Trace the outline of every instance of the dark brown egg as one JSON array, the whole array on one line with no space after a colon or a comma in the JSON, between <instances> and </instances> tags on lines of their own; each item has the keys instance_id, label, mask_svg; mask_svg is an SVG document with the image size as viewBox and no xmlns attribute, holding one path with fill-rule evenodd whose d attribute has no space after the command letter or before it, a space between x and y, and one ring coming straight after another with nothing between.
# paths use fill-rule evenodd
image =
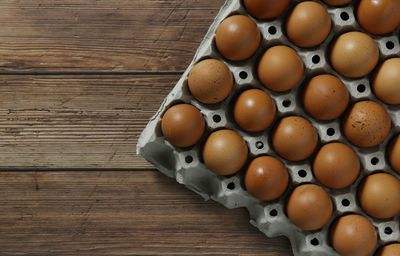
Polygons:
<instances>
[{"instance_id":1,"label":"dark brown egg","mask_svg":"<svg viewBox=\"0 0 400 256\"><path fill-rule=\"evenodd\" d=\"M179 147L187 147L192 146L198 142L202 136L205 130L205 122L202 115L198 109L191 105L187 104L179 104L171 107L165 112L162 118L161 123L162 132L164 137L173 145Z\"/></svg>"},{"instance_id":2,"label":"dark brown egg","mask_svg":"<svg viewBox=\"0 0 400 256\"><path fill-rule=\"evenodd\" d=\"M270 95L263 91L258 89L250 89L241 93L234 106L234 110L233 112L235 121L243 130L251 132L259 132L264 130L268 128L272 123L275 118L276 114L276 107L274 102Z\"/></svg>"},{"instance_id":3,"label":"dark brown egg","mask_svg":"<svg viewBox=\"0 0 400 256\"><path fill-rule=\"evenodd\" d=\"M196 64L192 69L188 77L188 86L190 91L194 98L203 103L208 104L215 104L221 102L230 95L233 87L234 82L232 74L227 66L221 61L213 59L206 59Z\"/></svg>"},{"instance_id":4,"label":"dark brown egg","mask_svg":"<svg viewBox=\"0 0 400 256\"><path fill-rule=\"evenodd\" d=\"M346 109L348 105L349 101L349 93L346 87L341 80L336 77L332 75L326 74L322 74L324 75L319 75L311 79L307 85L303 97L303 101L304 107L308 114L317 119L322 120L332 120L338 118Z\"/></svg>"},{"instance_id":5,"label":"dark brown egg","mask_svg":"<svg viewBox=\"0 0 400 256\"><path fill-rule=\"evenodd\" d=\"M388 104L400 104L400 58L392 58L383 62L383 63L376 72L372 80L372 86L374 93L379 99Z\"/></svg>"},{"instance_id":6,"label":"dark brown egg","mask_svg":"<svg viewBox=\"0 0 400 256\"><path fill-rule=\"evenodd\" d=\"M348 4L353 0L322 0L326 3L333 6L339 6Z\"/></svg>"},{"instance_id":7,"label":"dark brown egg","mask_svg":"<svg viewBox=\"0 0 400 256\"><path fill-rule=\"evenodd\" d=\"M357 19L362 28L371 33L379 35L393 32L396 28L400 26L400 0L361 0L358 7L357 12Z\"/></svg>"},{"instance_id":8,"label":"dark brown egg","mask_svg":"<svg viewBox=\"0 0 400 256\"><path fill-rule=\"evenodd\" d=\"M356 146L364 148L377 146L385 140L389 134L391 129L391 119L388 113L383 106L373 101L361 101L353 105L343 120L343 131L348 140Z\"/></svg>"},{"instance_id":9,"label":"dark brown egg","mask_svg":"<svg viewBox=\"0 0 400 256\"><path fill-rule=\"evenodd\" d=\"M261 35L256 23L248 17L243 15L235 15L229 17L222 22L219 26L216 32L215 42L218 49L221 54L226 58L233 61L239 61L247 59L251 57L255 53L259 46L261 41Z\"/></svg>"},{"instance_id":10,"label":"dark brown egg","mask_svg":"<svg viewBox=\"0 0 400 256\"><path fill-rule=\"evenodd\" d=\"M244 0L244 4L246 9L247 9L250 14L259 19L267 20L274 19L281 15L287 7L289 4L290 0Z\"/></svg>"},{"instance_id":11,"label":"dark brown egg","mask_svg":"<svg viewBox=\"0 0 400 256\"><path fill-rule=\"evenodd\" d=\"M400 254L400 243L392 243L394 244L389 244L385 246L378 252L377 256L399 256Z\"/></svg>"},{"instance_id":12,"label":"dark brown egg","mask_svg":"<svg viewBox=\"0 0 400 256\"><path fill-rule=\"evenodd\" d=\"M372 255L377 244L377 236L376 231L372 223L366 218L360 215L354 214L350 214L339 218L333 226L331 230L331 237L333 248L342 256L361 256Z\"/></svg>"},{"instance_id":13,"label":"dark brown egg","mask_svg":"<svg viewBox=\"0 0 400 256\"><path fill-rule=\"evenodd\" d=\"M297 116L290 116L282 119L278 124L273 134L272 141L273 147L276 152L281 156L286 159L292 161L300 161L305 159L309 157L313 153L317 146L318 142L318 135L316 130L310 122L304 118Z\"/></svg>"},{"instance_id":14,"label":"dark brown egg","mask_svg":"<svg viewBox=\"0 0 400 256\"><path fill-rule=\"evenodd\" d=\"M287 213L290 220L298 227L303 230L308 231L318 230L327 224L332 215L333 205L331 200L327 192L320 187L316 185L312 184L305 184L307 185L302 185L294 189L294 190L290 196L287 205Z\"/></svg>"},{"instance_id":15,"label":"dark brown egg","mask_svg":"<svg viewBox=\"0 0 400 256\"><path fill-rule=\"evenodd\" d=\"M313 172L315 177L324 185L330 188L335 189L339 189L347 187L354 183L358 176L360 172L360 163L359 159L357 155L352 148L342 143L330 143L323 146L318 153L315 158L313 164Z\"/></svg>"},{"instance_id":16,"label":"dark brown egg","mask_svg":"<svg viewBox=\"0 0 400 256\"><path fill-rule=\"evenodd\" d=\"M275 46L267 50L262 57L259 63L258 70L258 77L261 83L266 87L274 91L281 92L288 91L294 88L301 80L303 76L304 72L304 65L299 55L291 48L287 46L279 45L280 46Z\"/></svg>"},{"instance_id":17,"label":"dark brown egg","mask_svg":"<svg viewBox=\"0 0 400 256\"><path fill-rule=\"evenodd\" d=\"M389 151L388 156L390 163L391 167L400 174L400 134L398 135L396 135L396 136L392 142L390 148L389 146Z\"/></svg>"},{"instance_id":18,"label":"dark brown egg","mask_svg":"<svg viewBox=\"0 0 400 256\"><path fill-rule=\"evenodd\" d=\"M256 198L263 201L267 201L274 200L280 197L285 191L288 185L289 177L287 170L283 163L277 159L273 157L269 156L262 156L253 160L249 166L246 172L245 177L245 185L248 192Z\"/></svg>"},{"instance_id":19,"label":"dark brown egg","mask_svg":"<svg viewBox=\"0 0 400 256\"><path fill-rule=\"evenodd\" d=\"M205 144L203 151L203 159L206 166L212 171L218 175L225 176L232 175L236 173L243 167L246 162L248 154L248 148L246 143L242 137L236 132L232 130L224 129L212 133L208 138Z\"/></svg>"}]
</instances>

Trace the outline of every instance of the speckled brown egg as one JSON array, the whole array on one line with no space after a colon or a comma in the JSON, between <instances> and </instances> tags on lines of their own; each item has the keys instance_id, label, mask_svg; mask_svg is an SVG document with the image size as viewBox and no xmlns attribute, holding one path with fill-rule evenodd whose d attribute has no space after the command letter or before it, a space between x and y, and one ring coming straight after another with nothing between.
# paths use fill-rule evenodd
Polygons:
<instances>
[{"instance_id":1,"label":"speckled brown egg","mask_svg":"<svg viewBox=\"0 0 400 256\"><path fill-rule=\"evenodd\" d=\"M287 213L290 220L298 227L303 230L308 231L312 231L317 230L321 228L327 224L332 215L333 205L331 200L328 194L325 190L318 186L313 184L305 184L307 185L302 185L294 189L294 190L290 196L287 205Z\"/></svg>"},{"instance_id":2,"label":"speckled brown egg","mask_svg":"<svg viewBox=\"0 0 400 256\"><path fill-rule=\"evenodd\" d=\"M392 244L385 245L382 249L380 249L377 255L378 256L399 256L400 254L400 243L394 243Z\"/></svg>"},{"instance_id":3,"label":"speckled brown egg","mask_svg":"<svg viewBox=\"0 0 400 256\"><path fill-rule=\"evenodd\" d=\"M389 148L388 153L389 151L388 156L391 167L400 174L400 134L398 135L396 135Z\"/></svg>"},{"instance_id":4,"label":"speckled brown egg","mask_svg":"<svg viewBox=\"0 0 400 256\"><path fill-rule=\"evenodd\" d=\"M374 251L377 244L377 234L375 229L372 223L368 219L363 216L356 214L350 214L339 218L335 223L331 229L331 237L333 248L342 256L364 256L371 255Z\"/></svg>"},{"instance_id":5,"label":"speckled brown egg","mask_svg":"<svg viewBox=\"0 0 400 256\"><path fill-rule=\"evenodd\" d=\"M379 99L388 104L400 104L400 58L392 58L383 62L383 63L376 72L372 80L372 86L374 93ZM400 11L399 14L400 17Z\"/></svg>"},{"instance_id":6,"label":"speckled brown egg","mask_svg":"<svg viewBox=\"0 0 400 256\"><path fill-rule=\"evenodd\" d=\"M233 61L239 61L247 59L251 57L255 53L259 46L261 41L261 35L256 23L248 17L243 15L235 15L227 18L221 23L217 29L215 38L215 42L218 49L221 54L226 58Z\"/></svg>"},{"instance_id":7,"label":"speckled brown egg","mask_svg":"<svg viewBox=\"0 0 400 256\"><path fill-rule=\"evenodd\" d=\"M162 118L161 123L161 127L163 135L172 145L179 147L188 147L192 146L198 142L202 136L205 130L205 122L202 115L198 109L193 106L189 104L179 104L171 107L165 112Z\"/></svg>"},{"instance_id":8,"label":"speckled brown egg","mask_svg":"<svg viewBox=\"0 0 400 256\"><path fill-rule=\"evenodd\" d=\"M300 161L305 159L312 155L317 146L318 142L318 135L316 130L313 126L309 121L302 117L296 116L290 116L281 119L274 131L272 138L272 142L274 150L281 156L286 159L292 161Z\"/></svg>"},{"instance_id":9,"label":"speckled brown egg","mask_svg":"<svg viewBox=\"0 0 400 256\"><path fill-rule=\"evenodd\" d=\"M267 201L274 200L280 197L285 191L288 185L289 177L287 170L283 163L274 157L270 156L260 156L262 157L255 158L250 164L247 170L244 178L246 190L252 195L256 198L263 201Z\"/></svg>"},{"instance_id":10,"label":"speckled brown egg","mask_svg":"<svg viewBox=\"0 0 400 256\"><path fill-rule=\"evenodd\" d=\"M340 79L335 76L328 74L323 74L315 77L310 80L305 88L303 96L303 102L306 112L316 119L326 121L335 119L342 115L346 109L348 105L349 101L349 93L346 87Z\"/></svg>"},{"instance_id":11,"label":"speckled brown egg","mask_svg":"<svg viewBox=\"0 0 400 256\"><path fill-rule=\"evenodd\" d=\"M351 78L359 78L367 75L374 69L378 62L379 56L379 50L376 42L367 34L359 32L349 32L339 36L333 44L331 51L331 63L335 70L344 76Z\"/></svg>"},{"instance_id":12,"label":"speckled brown egg","mask_svg":"<svg viewBox=\"0 0 400 256\"><path fill-rule=\"evenodd\" d=\"M353 0L322 0L326 3L333 6L339 6L348 4Z\"/></svg>"},{"instance_id":13,"label":"speckled brown egg","mask_svg":"<svg viewBox=\"0 0 400 256\"><path fill-rule=\"evenodd\" d=\"M259 132L264 130L268 128L272 123L275 118L276 114L276 107L274 102L270 95L263 91L259 89L251 89L247 90L240 94L234 106L233 114L236 123L244 130L250 132Z\"/></svg>"},{"instance_id":14,"label":"speckled brown egg","mask_svg":"<svg viewBox=\"0 0 400 256\"><path fill-rule=\"evenodd\" d=\"M263 55L259 63L258 68L258 77L260 81L265 87L270 89L274 91L281 92L288 91L292 89L300 82L303 77L304 71L304 65L299 55L291 48L287 46L280 45L269 48Z\"/></svg>"},{"instance_id":15,"label":"speckled brown egg","mask_svg":"<svg viewBox=\"0 0 400 256\"><path fill-rule=\"evenodd\" d=\"M400 26L400 0L360 0L357 11L357 20L360 25L364 29L368 32L379 35L393 32L396 28Z\"/></svg>"},{"instance_id":16,"label":"speckled brown egg","mask_svg":"<svg viewBox=\"0 0 400 256\"><path fill-rule=\"evenodd\" d=\"M360 162L358 157L354 150L350 147L342 143L334 142L325 145L320 149L315 158L313 164L313 171L315 178L324 185L330 188L335 189L340 189L344 188L353 184L359 175L360 171Z\"/></svg>"},{"instance_id":17,"label":"speckled brown egg","mask_svg":"<svg viewBox=\"0 0 400 256\"><path fill-rule=\"evenodd\" d=\"M274 19L281 15L285 10L289 4L290 0L244 0L243 2L245 7L250 14L259 19L267 20Z\"/></svg>"},{"instance_id":18,"label":"speckled brown egg","mask_svg":"<svg viewBox=\"0 0 400 256\"><path fill-rule=\"evenodd\" d=\"M246 143L239 133L228 129L224 129L213 132L208 138L203 149L203 158L204 162L208 169L209 169L218 175L226 176L235 174L243 167L246 162L248 154L248 148Z\"/></svg>"},{"instance_id":19,"label":"speckled brown egg","mask_svg":"<svg viewBox=\"0 0 400 256\"><path fill-rule=\"evenodd\" d=\"M194 98L203 103L208 104L215 104L221 102L230 95L233 87L234 81L233 76L226 64L221 61L213 59L206 59L196 64L192 69L188 77L188 87L190 91Z\"/></svg>"},{"instance_id":20,"label":"speckled brown egg","mask_svg":"<svg viewBox=\"0 0 400 256\"><path fill-rule=\"evenodd\" d=\"M377 146L385 140L389 134L391 129L391 119L388 113L383 106L373 101L368 100L355 103L351 108L345 117L342 125L344 134L350 142L359 147L365 148Z\"/></svg>"},{"instance_id":21,"label":"speckled brown egg","mask_svg":"<svg viewBox=\"0 0 400 256\"><path fill-rule=\"evenodd\" d=\"M368 176L364 180L358 192L358 196L361 207L365 212L374 217L382 219L389 218L393 217L400 214L400 182L397 178L390 174L386 173L377 173Z\"/></svg>"},{"instance_id":22,"label":"speckled brown egg","mask_svg":"<svg viewBox=\"0 0 400 256\"><path fill-rule=\"evenodd\" d=\"M288 37L292 42L298 46L303 47L313 47L318 45L322 43L328 36L331 30L331 24L332 24L330 16L326 8L317 2L311 1L304 1L296 5L289 16L286 23L286 32Z\"/></svg>"}]
</instances>

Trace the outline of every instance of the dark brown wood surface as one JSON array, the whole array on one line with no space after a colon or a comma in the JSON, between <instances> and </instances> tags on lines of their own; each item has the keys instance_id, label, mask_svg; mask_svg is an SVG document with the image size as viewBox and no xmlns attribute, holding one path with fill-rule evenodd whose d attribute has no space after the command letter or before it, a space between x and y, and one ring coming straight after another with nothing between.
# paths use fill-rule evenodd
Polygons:
<instances>
[{"instance_id":1,"label":"dark brown wood surface","mask_svg":"<svg viewBox=\"0 0 400 256\"><path fill-rule=\"evenodd\" d=\"M198 196L160 174L135 153L136 140L148 120L155 112L191 60L195 51L224 0L69 0L1 0L0 8L0 175L0 255L291 255L290 245L285 238L268 239L248 223L248 215L243 209L228 210L213 202L205 202Z\"/></svg>"}]
</instances>

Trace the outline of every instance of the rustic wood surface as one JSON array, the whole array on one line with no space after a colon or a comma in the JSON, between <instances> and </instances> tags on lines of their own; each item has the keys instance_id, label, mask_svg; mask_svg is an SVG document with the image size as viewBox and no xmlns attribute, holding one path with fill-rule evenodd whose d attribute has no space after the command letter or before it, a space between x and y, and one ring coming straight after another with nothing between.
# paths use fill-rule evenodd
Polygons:
<instances>
[{"instance_id":1,"label":"rustic wood surface","mask_svg":"<svg viewBox=\"0 0 400 256\"><path fill-rule=\"evenodd\" d=\"M247 255L291 255L290 245L285 238L267 239L248 223L248 215L243 209L228 210L213 202L204 202L201 198L157 172L141 158L135 155L137 137L190 62L196 49L222 4L224 0L63 0L1 0L0 5L0 115L0 225L0 255Z\"/></svg>"}]
</instances>

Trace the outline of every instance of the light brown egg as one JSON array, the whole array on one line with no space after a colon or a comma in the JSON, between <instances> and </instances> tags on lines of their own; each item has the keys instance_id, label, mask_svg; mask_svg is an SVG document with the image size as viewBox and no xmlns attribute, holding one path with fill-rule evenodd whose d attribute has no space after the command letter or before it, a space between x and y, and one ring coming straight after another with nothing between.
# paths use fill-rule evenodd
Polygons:
<instances>
[{"instance_id":1,"label":"light brown egg","mask_svg":"<svg viewBox=\"0 0 400 256\"><path fill-rule=\"evenodd\" d=\"M350 214L339 218L336 222L331 229L331 237L333 248L342 256L361 256L372 255L377 244L377 234L375 229L372 223L368 219L363 216L356 214Z\"/></svg>"},{"instance_id":2,"label":"light brown egg","mask_svg":"<svg viewBox=\"0 0 400 256\"><path fill-rule=\"evenodd\" d=\"M270 95L263 91L259 89L251 89L247 90L240 94L234 106L234 111L233 111L235 122L244 130L250 132L259 132L264 130L268 128L272 123L275 118L276 114L276 107L274 102Z\"/></svg>"},{"instance_id":3,"label":"light brown egg","mask_svg":"<svg viewBox=\"0 0 400 256\"><path fill-rule=\"evenodd\" d=\"M379 68L376 72L372 80L372 86L374 93L379 99L388 104L400 104L400 58L392 58L385 61ZM400 17L400 11L399 14Z\"/></svg>"},{"instance_id":4,"label":"light brown egg","mask_svg":"<svg viewBox=\"0 0 400 256\"><path fill-rule=\"evenodd\" d=\"M379 50L377 44L371 37L364 33L358 32L349 32L339 36L333 44L331 52L331 63L336 71L345 76L351 78L359 78L367 75L374 69L378 62L379 56Z\"/></svg>"},{"instance_id":5,"label":"light brown egg","mask_svg":"<svg viewBox=\"0 0 400 256\"><path fill-rule=\"evenodd\" d=\"M291 116L281 119L276 128L273 134L272 141L273 147L276 152L281 156L286 159L292 161L300 161L305 159L312 155L317 146L318 142L318 135L315 128L313 126L309 121L302 117L296 116Z\"/></svg>"},{"instance_id":6,"label":"light brown egg","mask_svg":"<svg viewBox=\"0 0 400 256\"><path fill-rule=\"evenodd\" d=\"M339 6L348 4L353 0L322 0L326 3L333 6Z\"/></svg>"},{"instance_id":7,"label":"light brown egg","mask_svg":"<svg viewBox=\"0 0 400 256\"><path fill-rule=\"evenodd\" d=\"M316 185L312 184L305 184L307 185L302 185L294 189L294 190L290 196L287 205L287 213L290 220L298 227L303 230L308 231L312 231L317 230L321 228L327 224L332 215L333 205L331 200L327 192L320 187Z\"/></svg>"},{"instance_id":8,"label":"light brown egg","mask_svg":"<svg viewBox=\"0 0 400 256\"><path fill-rule=\"evenodd\" d=\"M389 244L385 246L381 249L377 255L378 256L399 256L400 254L400 243L392 243L394 244Z\"/></svg>"},{"instance_id":9,"label":"light brown egg","mask_svg":"<svg viewBox=\"0 0 400 256\"><path fill-rule=\"evenodd\" d=\"M255 17L259 19L267 20L274 19L281 15L285 10L289 4L290 0L244 0L244 5L248 12Z\"/></svg>"},{"instance_id":10,"label":"light brown egg","mask_svg":"<svg viewBox=\"0 0 400 256\"><path fill-rule=\"evenodd\" d=\"M298 46L303 47L313 47L318 45L322 43L328 36L331 30L331 18L328 12L325 7L318 3L313 1L304 1L296 5L289 16L287 20L286 27L287 36L292 42Z\"/></svg>"},{"instance_id":11,"label":"light brown egg","mask_svg":"<svg viewBox=\"0 0 400 256\"><path fill-rule=\"evenodd\" d=\"M400 133L398 136L397 134L395 138L392 142L390 147L389 148L389 153L388 157L392 168L399 173L400 173Z\"/></svg>"},{"instance_id":12,"label":"light brown egg","mask_svg":"<svg viewBox=\"0 0 400 256\"><path fill-rule=\"evenodd\" d=\"M393 32L396 28L400 26L400 0L361 0L358 7L357 12L357 19L362 28L371 33L379 35Z\"/></svg>"},{"instance_id":13,"label":"light brown egg","mask_svg":"<svg viewBox=\"0 0 400 256\"><path fill-rule=\"evenodd\" d=\"M303 96L303 102L305 110L309 114L313 117L319 120L332 120L337 118L344 113L348 105L349 101L349 93L346 87L341 80L336 77L332 75L326 74L322 74L324 75L319 75L311 79L308 83L305 89Z\"/></svg>"},{"instance_id":14,"label":"light brown egg","mask_svg":"<svg viewBox=\"0 0 400 256\"><path fill-rule=\"evenodd\" d=\"M230 95L233 87L234 81L233 76L226 64L221 61L213 59L206 59L196 64L192 69L188 77L188 87L190 91L194 98L203 103L208 104L215 104L221 102Z\"/></svg>"},{"instance_id":15,"label":"light brown egg","mask_svg":"<svg viewBox=\"0 0 400 256\"><path fill-rule=\"evenodd\" d=\"M386 173L378 173L367 176L358 191L358 197L362 208L365 212L374 217L382 219L389 218L393 217L400 214L400 182L397 178L390 174Z\"/></svg>"},{"instance_id":16,"label":"light brown egg","mask_svg":"<svg viewBox=\"0 0 400 256\"><path fill-rule=\"evenodd\" d=\"M205 130L205 122L202 115L198 109L191 105L187 104L179 104L171 107L165 112L162 118L161 123L161 127L163 135L172 145L179 147L188 147L192 146L198 142L202 136Z\"/></svg>"},{"instance_id":17,"label":"light brown egg","mask_svg":"<svg viewBox=\"0 0 400 256\"><path fill-rule=\"evenodd\" d=\"M274 91L281 92L288 91L292 89L300 82L303 77L304 71L304 65L299 55L291 48L287 46L279 45L270 48L265 52L260 61L258 67L258 77L260 81L265 87L270 89Z\"/></svg>"},{"instance_id":18,"label":"light brown egg","mask_svg":"<svg viewBox=\"0 0 400 256\"><path fill-rule=\"evenodd\" d=\"M261 35L256 23L248 17L243 15L235 15L227 18L221 23L217 29L215 39L216 45L220 53L226 58L233 61L239 61L247 59L251 57L255 53L259 46L261 42Z\"/></svg>"},{"instance_id":19,"label":"light brown egg","mask_svg":"<svg viewBox=\"0 0 400 256\"><path fill-rule=\"evenodd\" d=\"M313 164L313 172L315 177L324 185L330 188L335 189L340 189L344 188L353 184L359 175L360 171L360 163L359 159L357 155L352 148L342 143L338 143L334 142L325 145L320 149L315 158Z\"/></svg>"},{"instance_id":20,"label":"light brown egg","mask_svg":"<svg viewBox=\"0 0 400 256\"><path fill-rule=\"evenodd\" d=\"M274 157L268 156L260 156L262 157L255 158L250 164L246 172L244 182L245 180L245 186L247 191L256 198L263 201L267 201L274 200L280 197L285 191L288 185L289 177L287 170L283 163Z\"/></svg>"},{"instance_id":21,"label":"light brown egg","mask_svg":"<svg viewBox=\"0 0 400 256\"><path fill-rule=\"evenodd\" d=\"M373 147L379 145L386 139L390 132L391 128L391 119L388 113L383 106L373 101L362 101L354 104L346 115L343 121L343 131L348 140L356 146L364 148Z\"/></svg>"},{"instance_id":22,"label":"light brown egg","mask_svg":"<svg viewBox=\"0 0 400 256\"><path fill-rule=\"evenodd\" d=\"M248 154L248 148L246 143L242 137L236 132L232 130L225 129L213 132L208 138L205 144L203 151L203 159L206 166L212 171L218 175L225 176L232 175L236 173L243 167L246 162Z\"/></svg>"}]
</instances>

